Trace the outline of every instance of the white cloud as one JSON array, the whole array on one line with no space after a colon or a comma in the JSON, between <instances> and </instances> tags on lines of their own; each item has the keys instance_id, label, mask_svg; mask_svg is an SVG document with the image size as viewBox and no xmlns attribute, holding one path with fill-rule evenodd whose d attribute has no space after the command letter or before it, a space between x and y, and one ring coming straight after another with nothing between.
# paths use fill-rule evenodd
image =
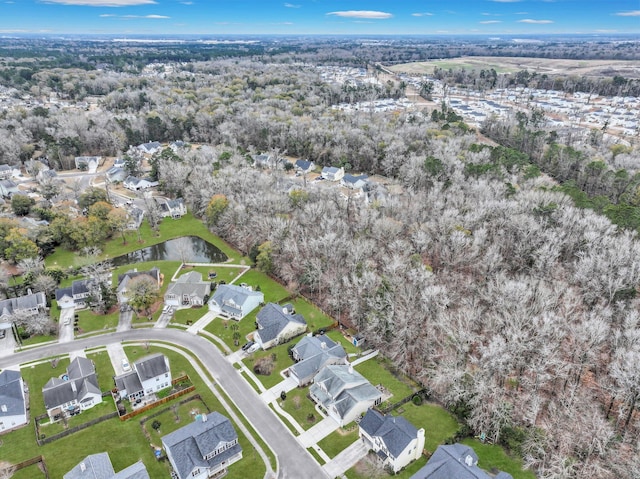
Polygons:
<instances>
[{"instance_id":1,"label":"white cloud","mask_svg":"<svg viewBox=\"0 0 640 479\"><path fill-rule=\"evenodd\" d=\"M104 18L112 17L116 17L118 15L112 14L100 14L99 17Z\"/></svg>"},{"instance_id":2,"label":"white cloud","mask_svg":"<svg viewBox=\"0 0 640 479\"><path fill-rule=\"evenodd\" d=\"M47 3L56 3L66 5L88 6L99 7L121 7L151 4L156 4L156 0L47 0Z\"/></svg>"},{"instance_id":3,"label":"white cloud","mask_svg":"<svg viewBox=\"0 0 640 479\"><path fill-rule=\"evenodd\" d=\"M628 11L615 13L616 16L626 16L633 17L640 16L640 10L637 10L633 11Z\"/></svg>"},{"instance_id":4,"label":"white cloud","mask_svg":"<svg viewBox=\"0 0 640 479\"><path fill-rule=\"evenodd\" d=\"M289 8L300 8L301 6L302 5L298 5L289 3L284 3L284 7Z\"/></svg>"},{"instance_id":5,"label":"white cloud","mask_svg":"<svg viewBox=\"0 0 640 479\"><path fill-rule=\"evenodd\" d=\"M522 19L524 20L519 20L518 23L537 24L551 24L555 22L551 20L544 20L526 19Z\"/></svg>"},{"instance_id":6,"label":"white cloud","mask_svg":"<svg viewBox=\"0 0 640 479\"><path fill-rule=\"evenodd\" d=\"M489 20L485 21L481 21L478 23L483 24L493 24L502 23L502 21L498 20Z\"/></svg>"},{"instance_id":7,"label":"white cloud","mask_svg":"<svg viewBox=\"0 0 640 479\"><path fill-rule=\"evenodd\" d=\"M184 5L192 5L195 3L192 1L181 1L180 3Z\"/></svg>"},{"instance_id":8,"label":"white cloud","mask_svg":"<svg viewBox=\"0 0 640 479\"><path fill-rule=\"evenodd\" d=\"M351 11L340 11L330 12L325 14L334 16L355 18L376 19L388 19L394 16L390 13L378 11L361 11L353 10Z\"/></svg>"},{"instance_id":9,"label":"white cloud","mask_svg":"<svg viewBox=\"0 0 640 479\"><path fill-rule=\"evenodd\" d=\"M514 15L528 15L529 13L530 12L526 12L522 11L524 12L515 12Z\"/></svg>"},{"instance_id":10,"label":"white cloud","mask_svg":"<svg viewBox=\"0 0 640 479\"><path fill-rule=\"evenodd\" d=\"M412 13L411 15L415 17L432 16L433 16L433 13L427 12L421 12L417 13Z\"/></svg>"}]
</instances>

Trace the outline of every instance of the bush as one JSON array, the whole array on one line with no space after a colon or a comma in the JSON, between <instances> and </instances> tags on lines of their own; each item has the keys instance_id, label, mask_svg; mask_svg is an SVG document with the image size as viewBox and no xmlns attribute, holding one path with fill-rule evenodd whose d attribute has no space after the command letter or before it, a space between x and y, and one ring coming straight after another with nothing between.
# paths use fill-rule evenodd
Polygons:
<instances>
[{"instance_id":1,"label":"bush","mask_svg":"<svg viewBox=\"0 0 640 479\"><path fill-rule=\"evenodd\" d=\"M254 373L262 375L270 375L274 368L274 361L271 356L266 356L259 359L254 363L253 369Z\"/></svg>"},{"instance_id":2,"label":"bush","mask_svg":"<svg viewBox=\"0 0 640 479\"><path fill-rule=\"evenodd\" d=\"M422 405L423 401L423 398L419 395L414 395L412 399L413 404L417 406L418 406Z\"/></svg>"}]
</instances>

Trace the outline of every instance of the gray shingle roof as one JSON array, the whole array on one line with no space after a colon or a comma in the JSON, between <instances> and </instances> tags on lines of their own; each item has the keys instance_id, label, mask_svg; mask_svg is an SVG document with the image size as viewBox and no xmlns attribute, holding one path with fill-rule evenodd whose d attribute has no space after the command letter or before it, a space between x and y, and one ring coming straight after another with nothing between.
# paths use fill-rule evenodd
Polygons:
<instances>
[{"instance_id":1,"label":"gray shingle roof","mask_svg":"<svg viewBox=\"0 0 640 479\"><path fill-rule=\"evenodd\" d=\"M141 381L151 379L169 372L168 359L162 353L156 353L144 357L134 362L134 367Z\"/></svg>"},{"instance_id":2,"label":"gray shingle roof","mask_svg":"<svg viewBox=\"0 0 640 479\"><path fill-rule=\"evenodd\" d=\"M377 436L381 438L387 449L392 456L396 458L403 452L410 443L418 437L418 430L403 417L385 416L370 408L358 425L371 437Z\"/></svg>"},{"instance_id":3,"label":"gray shingle roof","mask_svg":"<svg viewBox=\"0 0 640 479\"><path fill-rule=\"evenodd\" d=\"M306 322L301 314L286 314L281 306L274 303L267 303L258 313L256 319L259 329L259 335L263 342L268 342L276 338L290 322L294 322L306 325Z\"/></svg>"},{"instance_id":4,"label":"gray shingle roof","mask_svg":"<svg viewBox=\"0 0 640 479\"><path fill-rule=\"evenodd\" d=\"M335 342L325 335L320 335L316 336L307 336L300 340L293 350L294 357L301 359L290 368L296 377L303 380L315 375L321 368L329 364L334 364L346 358L347 354L343 347Z\"/></svg>"},{"instance_id":5,"label":"gray shingle roof","mask_svg":"<svg viewBox=\"0 0 640 479\"><path fill-rule=\"evenodd\" d=\"M65 403L75 400L80 400L88 393L100 394L94 364L89 360L82 357L77 357L72 362L67 369L68 380L64 380L57 378L51 378L42 389L46 409L52 409Z\"/></svg>"},{"instance_id":6,"label":"gray shingle roof","mask_svg":"<svg viewBox=\"0 0 640 479\"><path fill-rule=\"evenodd\" d=\"M219 285L213 295L212 298L222 311L225 312L238 315L242 313L241 309L245 302L251 297L264 298L263 293L256 291L252 291L240 286L223 284L225 285Z\"/></svg>"},{"instance_id":7,"label":"gray shingle roof","mask_svg":"<svg viewBox=\"0 0 640 479\"><path fill-rule=\"evenodd\" d=\"M202 299L210 292L210 283L202 281L202 274L195 271L191 271L182 275L174 282L169 285L165 294L165 297L169 295L173 295L181 297L184 295L191 296L195 296Z\"/></svg>"},{"instance_id":8,"label":"gray shingle roof","mask_svg":"<svg viewBox=\"0 0 640 479\"><path fill-rule=\"evenodd\" d=\"M56 293L56 300L60 300L63 296L67 295L71 297L88 293L89 291L88 285L90 281L87 279L80 280L75 280L70 287L57 289L55 295Z\"/></svg>"},{"instance_id":9,"label":"gray shingle roof","mask_svg":"<svg viewBox=\"0 0 640 479\"><path fill-rule=\"evenodd\" d=\"M114 378L116 388L120 391L126 391L127 395L134 394L140 392L143 388L138 375L136 371L131 371Z\"/></svg>"},{"instance_id":10,"label":"gray shingle roof","mask_svg":"<svg viewBox=\"0 0 640 479\"><path fill-rule=\"evenodd\" d=\"M44 292L39 292L17 297L19 298L11 298L0 301L0 315L7 314L12 314L16 311L46 307L46 298Z\"/></svg>"},{"instance_id":11,"label":"gray shingle roof","mask_svg":"<svg viewBox=\"0 0 640 479\"><path fill-rule=\"evenodd\" d=\"M436 450L425 466L410 478L412 479L491 479L491 477L477 466L478 457L472 448L462 444L457 443L452 445L441 445ZM506 473L502 473L501 479L512 479L512 476Z\"/></svg>"},{"instance_id":12,"label":"gray shingle roof","mask_svg":"<svg viewBox=\"0 0 640 479\"><path fill-rule=\"evenodd\" d=\"M139 461L119 472L115 473L109 457L108 453L104 452L88 456L71 470L62 477L65 479L151 479L143 463Z\"/></svg>"},{"instance_id":13,"label":"gray shingle roof","mask_svg":"<svg viewBox=\"0 0 640 479\"><path fill-rule=\"evenodd\" d=\"M156 266L150 270L146 271L140 271L130 270L123 274L118 276L118 284L117 291L119 292L126 288L129 281L140 276L147 276L154 280L158 285L160 281L160 271Z\"/></svg>"},{"instance_id":14,"label":"gray shingle roof","mask_svg":"<svg viewBox=\"0 0 640 479\"><path fill-rule=\"evenodd\" d=\"M211 412L206 417L207 421L197 420L181 428L174 432L162 437L162 441L166 450L170 451L174 468L180 478L186 478L195 467L212 467L219 464L242 451L241 445L237 444L207 461L203 458L223 445L237 440L238 436L229 419L217 412Z\"/></svg>"},{"instance_id":15,"label":"gray shingle roof","mask_svg":"<svg viewBox=\"0 0 640 479\"><path fill-rule=\"evenodd\" d=\"M0 418L5 417L23 414L26 412L24 394L21 379L21 375L18 371L5 370L0 373Z\"/></svg>"}]
</instances>

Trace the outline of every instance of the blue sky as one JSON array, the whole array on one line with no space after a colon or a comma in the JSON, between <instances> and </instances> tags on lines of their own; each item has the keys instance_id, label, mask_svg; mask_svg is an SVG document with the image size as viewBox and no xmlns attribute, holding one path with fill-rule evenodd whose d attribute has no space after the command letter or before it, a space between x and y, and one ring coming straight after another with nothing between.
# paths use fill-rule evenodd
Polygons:
<instances>
[{"instance_id":1,"label":"blue sky","mask_svg":"<svg viewBox=\"0 0 640 479\"><path fill-rule=\"evenodd\" d=\"M23 33L54 33L191 34L257 34L266 33L289 34L463 34L610 33L640 33L640 0L342 0L295 0L285 1L263 0L0 0L0 34Z\"/></svg>"}]
</instances>

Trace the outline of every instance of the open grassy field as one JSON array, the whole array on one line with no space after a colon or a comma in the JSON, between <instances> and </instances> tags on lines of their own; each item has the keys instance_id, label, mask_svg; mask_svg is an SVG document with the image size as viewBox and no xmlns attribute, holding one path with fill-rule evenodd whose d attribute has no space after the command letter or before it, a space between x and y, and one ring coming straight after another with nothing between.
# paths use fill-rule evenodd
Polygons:
<instances>
[{"instance_id":1,"label":"open grassy field","mask_svg":"<svg viewBox=\"0 0 640 479\"><path fill-rule=\"evenodd\" d=\"M607 77L618 75L634 78L640 78L640 69L638 62L618 60L577 60L513 57L468 57L464 57L424 62L416 62L389 66L389 70L399 73L420 74L432 74L434 67L445 69L485 70L493 68L498 73L511 73L523 70L544 74Z\"/></svg>"}]
</instances>

